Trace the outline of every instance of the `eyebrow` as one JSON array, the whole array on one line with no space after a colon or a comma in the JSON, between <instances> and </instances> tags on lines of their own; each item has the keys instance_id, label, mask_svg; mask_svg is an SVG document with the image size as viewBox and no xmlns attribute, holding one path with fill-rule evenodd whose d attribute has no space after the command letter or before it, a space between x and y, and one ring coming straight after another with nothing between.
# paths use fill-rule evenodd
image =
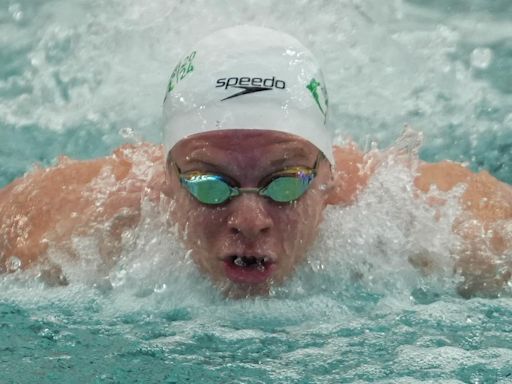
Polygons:
<instances>
[{"instance_id":1,"label":"eyebrow","mask_svg":"<svg viewBox=\"0 0 512 384\"><path fill-rule=\"evenodd\" d=\"M219 163L215 163L205 160L198 158L192 158L188 160L189 165L190 164L201 164L202 166L206 166L207 168L218 169L223 167L223 165Z\"/></svg>"},{"instance_id":2,"label":"eyebrow","mask_svg":"<svg viewBox=\"0 0 512 384\"><path fill-rule=\"evenodd\" d=\"M308 161L310 157L308 153L304 147L290 146L290 148L285 148L283 151L286 155L270 161L270 165L273 166L280 165L290 160Z\"/></svg>"}]
</instances>

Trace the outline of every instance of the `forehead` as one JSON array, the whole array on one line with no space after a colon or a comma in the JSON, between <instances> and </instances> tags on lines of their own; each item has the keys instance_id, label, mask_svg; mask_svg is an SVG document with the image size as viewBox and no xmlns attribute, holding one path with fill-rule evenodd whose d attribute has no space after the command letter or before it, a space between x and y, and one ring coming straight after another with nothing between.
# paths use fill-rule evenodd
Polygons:
<instances>
[{"instance_id":1,"label":"forehead","mask_svg":"<svg viewBox=\"0 0 512 384\"><path fill-rule=\"evenodd\" d=\"M294 135L281 132L265 130L253 130L241 129L239 130L225 130L203 133L191 136L177 143L171 152L173 159L179 161L180 159L197 158L204 159L220 157L226 158L226 156L236 158L240 157L247 158L284 158L309 159L318 153L318 149L312 144L304 139Z\"/></svg>"}]
</instances>

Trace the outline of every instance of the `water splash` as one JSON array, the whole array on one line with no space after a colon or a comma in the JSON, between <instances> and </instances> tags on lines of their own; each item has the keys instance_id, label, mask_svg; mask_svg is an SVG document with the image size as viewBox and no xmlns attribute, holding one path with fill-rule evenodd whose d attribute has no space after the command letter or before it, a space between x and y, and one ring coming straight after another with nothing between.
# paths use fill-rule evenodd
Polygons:
<instances>
[{"instance_id":1,"label":"water splash","mask_svg":"<svg viewBox=\"0 0 512 384\"><path fill-rule=\"evenodd\" d=\"M21 269L22 264L21 260L17 257L16 256L12 256L8 258L5 263L5 267L7 272L15 272Z\"/></svg>"},{"instance_id":2,"label":"water splash","mask_svg":"<svg viewBox=\"0 0 512 384\"><path fill-rule=\"evenodd\" d=\"M475 48L471 53L471 65L476 68L482 70L487 69L491 63L493 58L493 52L490 48L484 47L479 48Z\"/></svg>"}]
</instances>

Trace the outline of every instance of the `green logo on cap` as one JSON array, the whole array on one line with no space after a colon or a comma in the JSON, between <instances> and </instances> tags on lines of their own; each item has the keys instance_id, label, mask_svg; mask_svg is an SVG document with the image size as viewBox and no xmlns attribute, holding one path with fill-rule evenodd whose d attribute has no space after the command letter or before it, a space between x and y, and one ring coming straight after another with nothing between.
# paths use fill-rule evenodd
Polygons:
<instances>
[{"instance_id":1,"label":"green logo on cap","mask_svg":"<svg viewBox=\"0 0 512 384\"><path fill-rule=\"evenodd\" d=\"M187 56L176 65L170 77L168 84L167 93L171 92L180 81L182 80L190 73L194 70L193 61L197 51L193 51L192 53Z\"/></svg>"},{"instance_id":2,"label":"green logo on cap","mask_svg":"<svg viewBox=\"0 0 512 384\"><path fill-rule=\"evenodd\" d=\"M328 104L328 100L327 93L325 87L322 87L320 81L319 83L314 77L306 87L310 91L318 106L322 114L326 117L327 108ZM321 93L318 93L320 89Z\"/></svg>"}]
</instances>

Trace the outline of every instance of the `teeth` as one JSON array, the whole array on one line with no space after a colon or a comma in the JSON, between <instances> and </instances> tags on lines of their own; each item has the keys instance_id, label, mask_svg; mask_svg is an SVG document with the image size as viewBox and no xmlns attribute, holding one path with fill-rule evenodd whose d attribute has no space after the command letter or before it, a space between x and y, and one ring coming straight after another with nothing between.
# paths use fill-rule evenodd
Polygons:
<instances>
[{"instance_id":1,"label":"teeth","mask_svg":"<svg viewBox=\"0 0 512 384\"><path fill-rule=\"evenodd\" d=\"M242 257L236 257L234 260L234 264L240 267L245 267L246 265L246 264Z\"/></svg>"},{"instance_id":2,"label":"teeth","mask_svg":"<svg viewBox=\"0 0 512 384\"><path fill-rule=\"evenodd\" d=\"M259 271L264 271L265 269L265 265L268 261L270 259L266 257L264 258L251 257L243 256L235 256L233 259L233 264L234 264L239 267L249 267L257 269Z\"/></svg>"}]
</instances>

